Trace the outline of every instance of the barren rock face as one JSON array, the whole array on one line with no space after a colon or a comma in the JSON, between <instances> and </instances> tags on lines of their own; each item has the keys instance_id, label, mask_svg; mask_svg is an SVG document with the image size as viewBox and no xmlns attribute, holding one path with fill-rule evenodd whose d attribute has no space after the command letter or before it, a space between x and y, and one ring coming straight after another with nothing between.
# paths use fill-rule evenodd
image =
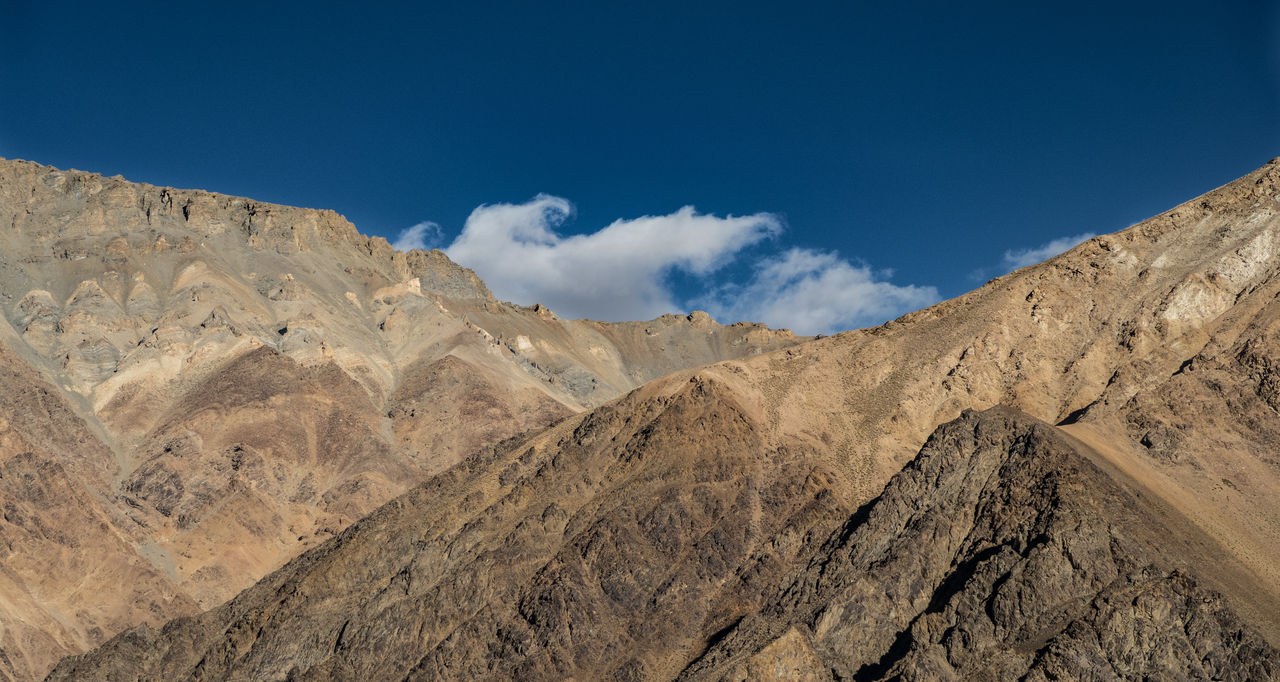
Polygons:
<instances>
[{"instance_id":1,"label":"barren rock face","mask_svg":"<svg viewBox=\"0 0 1280 682\"><path fill-rule=\"evenodd\" d=\"M1268 679L1280 665L1280 653L1193 573L1230 574L1239 593L1264 594L1268 587L1174 510L1093 463L1104 459L1045 424L1005 408L970 414L940 428L880 496L854 513L840 492L847 483L812 458L763 448L756 425L714 381L698 380L672 396L637 395L536 438L484 452L397 500L216 610L154 630L134 629L88 655L63 661L52 678L369 679L672 679L757 679L1006 678L1057 679L1087 671L1127 678L1174 677ZM453 514L439 512L448 497L465 501Z\"/></svg>"},{"instance_id":2,"label":"barren rock face","mask_svg":"<svg viewBox=\"0 0 1280 682\"><path fill-rule=\"evenodd\" d=\"M761 600L813 534L823 536L849 512L839 475L813 458L765 447L757 424L719 383L696 380L662 393L640 392L534 437L483 451L396 500L326 544L302 556L223 607L167 626L163 633L146 628L130 631L88 658L64 664L54 677L129 675L164 678L271 679L294 675L355 679L455 677L584 678L675 676L713 630L728 627Z\"/></svg>"},{"instance_id":3,"label":"barren rock face","mask_svg":"<svg viewBox=\"0 0 1280 682\"><path fill-rule=\"evenodd\" d=\"M0 406L0 419L29 436L0 440L0 465L38 469L72 506L11 514L0 532L43 538L45 557L61 553L99 569L106 585L138 569L152 572L135 587L108 589L64 608L60 600L76 593L88 569L45 570L34 548L0 558L0 573L14 583L0 617L1 636L27 644L0 647L0 674L27 679L43 674L58 657L96 644L123 628L143 621L154 624L221 603L301 551L330 537L429 475L452 466L473 450L593 407L671 371L792 345L801 339L757 325L721 326L685 316L622 324L562 320L543 307L526 308L496 301L476 276L438 252L397 253L382 239L364 237L339 215L202 192L164 188L24 162L0 161L0 352L24 378L5 385L6 398L37 390L60 416L53 423L34 421L19 407ZM30 489L14 489L0 503L20 508Z\"/></svg>"},{"instance_id":4,"label":"barren rock face","mask_svg":"<svg viewBox=\"0 0 1280 682\"><path fill-rule=\"evenodd\" d=\"M770 674L757 672L760 660L806 652L802 674L821 679L925 678L930 679L1058 679L1092 671L1096 675L1129 678L1265 679L1280 670L1280 652L1248 628L1221 597L1197 583L1190 573L1232 574L1241 592L1265 589L1216 543L1159 503L1107 474L1092 461L1102 457L1056 433L1051 427L1002 407L983 413L968 413L935 432L917 457L889 482L881 496L819 546L758 610L740 622L682 673L686 678L769 679Z\"/></svg>"},{"instance_id":5,"label":"barren rock face","mask_svg":"<svg viewBox=\"0 0 1280 682\"><path fill-rule=\"evenodd\" d=\"M40 666L50 665L56 653L83 650L138 622L158 622L198 607L176 587L165 566L147 555L153 549L143 529L131 522L122 508L99 494L116 464L116 456L43 378L9 349L0 346L0 453L0 566L0 678L28 677Z\"/></svg>"}]
</instances>

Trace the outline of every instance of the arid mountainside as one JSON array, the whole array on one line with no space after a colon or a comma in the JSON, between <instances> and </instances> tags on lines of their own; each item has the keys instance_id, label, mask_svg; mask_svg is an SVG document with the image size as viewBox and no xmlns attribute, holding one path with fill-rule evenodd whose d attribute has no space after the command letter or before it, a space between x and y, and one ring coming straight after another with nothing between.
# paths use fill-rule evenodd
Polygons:
<instances>
[{"instance_id":1,"label":"arid mountainside","mask_svg":"<svg viewBox=\"0 0 1280 682\"><path fill-rule=\"evenodd\" d=\"M1247 627L1218 595L1198 584L1189 572L1211 570L1237 581L1239 590L1258 590L1256 578L1176 512L1102 472L1091 453L1043 424L1006 408L965 415L940 429L876 500L852 513L841 478L813 460L763 448L751 418L716 383L698 379L674 395L636 397L584 419L571 433L561 427L495 461L488 452L407 494L216 610L170 623L161 631L137 628L86 656L62 662L52 679L705 679L877 679L901 675L917 678L1058 679L1089 669L1122 677L1179 676L1266 680L1280 665L1280 652ZM451 515L431 513L459 494L472 503Z\"/></svg>"},{"instance_id":2,"label":"arid mountainside","mask_svg":"<svg viewBox=\"0 0 1280 682\"><path fill-rule=\"evenodd\" d=\"M1244 625L1230 606L1191 576L1207 575L1240 598L1268 592L1251 572L1177 512L1122 478L1104 473L1100 456L1054 432L1054 428L1003 407L983 413L970 412L936 430L919 454L862 513L853 517L780 583L758 611L744 616L681 674L685 678L772 679L779 668L813 679L1069 679L1084 676L1137 679L1268 679L1280 670L1280 652Z\"/></svg>"},{"instance_id":3,"label":"arid mountainside","mask_svg":"<svg viewBox=\"0 0 1280 682\"><path fill-rule=\"evenodd\" d=\"M670 393L641 390L619 402L557 426L534 439L484 451L399 498L226 604L201 616L172 622L161 632L143 628L121 636L77 665L68 662L54 676L113 676L148 678L273 679L295 674L352 679L399 679L417 667L424 676L471 677L488 671L505 676L567 676L604 680L623 666L673 677L702 645L708 622L726 624L781 576L809 531L833 526L851 511L838 492L849 487L818 461L766 449L758 424L717 382L692 381ZM739 575L750 557L758 559L750 580Z\"/></svg>"},{"instance_id":4,"label":"arid mountainside","mask_svg":"<svg viewBox=\"0 0 1280 682\"><path fill-rule=\"evenodd\" d=\"M437 251L398 253L381 238L367 238L334 212L298 209L199 191L178 190L0 159L0 363L7 375L0 401L0 582L0 678L41 676L60 656L83 650L138 622L156 623L218 605L289 559L475 450L588 409L669 372L790 346L804 339L756 325L721 326L702 313L617 324L561 319L540 305L528 308L497 301L477 277Z\"/></svg>"},{"instance_id":5,"label":"arid mountainside","mask_svg":"<svg viewBox=\"0 0 1280 682\"><path fill-rule=\"evenodd\" d=\"M539 433L512 438L436 475L215 609L164 625L131 629L91 653L63 660L52 679L563 679L882 679L1094 678L1267 679L1280 674L1280 377L1280 164L1274 161L1243 178L1125 231L1096 238L1054 259L995 280L974 292L887 324L671 375Z\"/></svg>"},{"instance_id":6,"label":"arid mountainside","mask_svg":"<svg viewBox=\"0 0 1280 682\"><path fill-rule=\"evenodd\" d=\"M6 347L0 346L0 479L0 624L0 680L32 674L33 662L43 665L58 653L70 651L132 623L158 620L199 607L176 588L163 566L152 561L153 547L144 531L103 490L110 490L114 454L39 374Z\"/></svg>"}]
</instances>

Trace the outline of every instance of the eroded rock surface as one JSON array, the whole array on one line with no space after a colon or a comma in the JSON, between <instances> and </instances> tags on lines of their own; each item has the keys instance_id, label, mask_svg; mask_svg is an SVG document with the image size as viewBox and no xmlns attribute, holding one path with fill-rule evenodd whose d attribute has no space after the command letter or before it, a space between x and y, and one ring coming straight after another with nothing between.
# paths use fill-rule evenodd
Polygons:
<instances>
[{"instance_id":1,"label":"eroded rock surface","mask_svg":"<svg viewBox=\"0 0 1280 682\"><path fill-rule=\"evenodd\" d=\"M535 437L482 452L396 500L326 544L300 557L223 607L155 630L143 627L122 635L101 651L63 663L54 678L118 676L148 678L272 679L290 676L352 679L513 677L606 679L614 677L671 678L704 646L707 634L731 625L760 601L813 532L823 536L848 512L839 475L811 457L765 448L757 424L719 383L696 380L667 395L642 391Z\"/></svg>"},{"instance_id":2,"label":"eroded rock surface","mask_svg":"<svg viewBox=\"0 0 1280 682\"><path fill-rule=\"evenodd\" d=\"M1005 408L969 413L939 429L877 498L855 512L840 495L844 481L811 458L763 449L754 424L720 385L700 379L673 396L634 397L536 439L486 452L397 500L218 609L156 630L136 628L89 655L64 660L51 679L101 678L324 679L771 679L786 675L794 679L1060 679L1087 671L1101 678L1268 679L1280 667L1280 653L1191 572L1229 574L1239 595L1260 595L1257 578L1175 512L1093 463L1101 457L1047 425ZM466 511L446 522L437 510L448 496L464 498Z\"/></svg>"},{"instance_id":3,"label":"eroded rock surface","mask_svg":"<svg viewBox=\"0 0 1280 682\"><path fill-rule=\"evenodd\" d=\"M762 658L803 651L803 674L819 679L1058 679L1085 676L1132 679L1268 679L1280 670L1280 652L1248 626L1222 597L1190 576L1210 576L1242 599L1267 598L1257 579L1219 545L1155 500L1105 473L1093 460L1102 459L1043 424L1002 407L982 414L970 412L935 432L917 457L889 482L884 493L816 550L762 607L728 632L682 674L688 679L772 679L752 664Z\"/></svg>"}]
</instances>

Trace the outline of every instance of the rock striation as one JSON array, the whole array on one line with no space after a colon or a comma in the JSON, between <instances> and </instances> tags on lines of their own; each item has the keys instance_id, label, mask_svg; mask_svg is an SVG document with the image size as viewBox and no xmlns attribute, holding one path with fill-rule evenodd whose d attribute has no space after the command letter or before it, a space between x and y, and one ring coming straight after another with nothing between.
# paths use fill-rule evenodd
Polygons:
<instances>
[{"instance_id":1,"label":"rock striation","mask_svg":"<svg viewBox=\"0 0 1280 682\"><path fill-rule=\"evenodd\" d=\"M669 394L639 391L620 402L557 426L530 441L515 441L481 452L379 510L324 545L300 557L227 604L200 616L175 621L158 630L134 628L86 658L66 660L54 679L82 677L254 679L301 677L368 679L493 676L606 678L651 673L673 677L702 642L708 624L728 625L789 566L807 534L838 523L843 505L838 475L819 462L764 448L756 423L719 383L693 380Z\"/></svg>"}]
</instances>

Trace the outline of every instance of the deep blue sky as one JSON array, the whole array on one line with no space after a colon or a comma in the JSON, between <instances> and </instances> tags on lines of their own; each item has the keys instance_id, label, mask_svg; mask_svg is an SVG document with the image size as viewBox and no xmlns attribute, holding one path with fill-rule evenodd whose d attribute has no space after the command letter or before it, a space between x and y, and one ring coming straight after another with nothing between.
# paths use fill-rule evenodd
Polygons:
<instances>
[{"instance_id":1,"label":"deep blue sky","mask_svg":"<svg viewBox=\"0 0 1280 682\"><path fill-rule=\"evenodd\" d=\"M267 3L200 3L204 9L176 9L181 3L58 3L3 0L0 11L0 156L114 174L158 184L202 188L275 202L336 209L367 232L391 237L419 220L437 221L450 238L479 203L523 202L542 192L568 198L578 213L560 232L592 231L615 219L669 213L687 204L715 214L777 213L787 221L784 235L755 248L754 255L795 246L829 250L893 273L892 282L935 286L946 297L975 287L974 270L998 266L1006 249L1032 247L1066 235L1117 230L1243 174L1280 153L1280 16L1269 2L1070 2L1043 9L1036 3L563 3L454 3L465 7L431 8L415 2L361 10L362 3L298 3L286 10ZM708 281L679 276L682 299Z\"/></svg>"}]
</instances>

